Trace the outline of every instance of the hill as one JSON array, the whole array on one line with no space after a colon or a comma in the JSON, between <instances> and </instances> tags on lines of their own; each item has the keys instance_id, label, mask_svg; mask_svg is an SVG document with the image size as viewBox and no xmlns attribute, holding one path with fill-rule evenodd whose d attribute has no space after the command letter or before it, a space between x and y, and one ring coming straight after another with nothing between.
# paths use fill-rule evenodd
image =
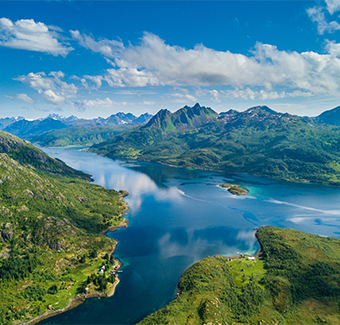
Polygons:
<instances>
[{"instance_id":1,"label":"hill","mask_svg":"<svg viewBox=\"0 0 340 325\"><path fill-rule=\"evenodd\" d=\"M136 126L134 125L122 125L120 126L82 126L70 127L66 129L56 130L45 133L41 135L35 136L29 138L32 142L40 146L45 147L55 147L78 146L90 146L94 144L99 143L111 138L116 135L122 132L130 129Z\"/></svg>"},{"instance_id":2,"label":"hill","mask_svg":"<svg viewBox=\"0 0 340 325\"><path fill-rule=\"evenodd\" d=\"M74 170L57 160L53 159L31 145L7 133L0 132L0 301L0 324L18 324L32 319L47 312L51 313L56 310L67 307L72 299L82 293L111 294L118 280L114 276L109 274L116 262L111 256L116 242L99 234L111 227L120 226L124 221L122 216L126 208L121 199L123 194L88 183L90 176ZM98 268L106 264L106 269L103 275L98 275ZM75 298L79 303L85 298Z\"/></svg>"},{"instance_id":3,"label":"hill","mask_svg":"<svg viewBox=\"0 0 340 325\"><path fill-rule=\"evenodd\" d=\"M262 248L262 255L254 261L239 257L231 259L223 257L208 257L196 263L183 273L178 285L181 294L166 307L147 317L138 324L189 324L284 324L291 325L314 324L340 324L340 314L339 310L340 296L340 289L338 284L340 279L340 240L313 235L293 230L270 227L264 227L258 230L257 236Z\"/></svg>"},{"instance_id":4,"label":"hill","mask_svg":"<svg viewBox=\"0 0 340 325\"><path fill-rule=\"evenodd\" d=\"M0 153L5 153L11 158L18 162L24 166L34 168L51 173L57 175L72 176L76 176L83 179L91 180L91 176L80 171L75 170L59 160L52 158L45 153L41 150L35 147L29 142L25 140L22 140L6 132L0 131Z\"/></svg>"},{"instance_id":5,"label":"hill","mask_svg":"<svg viewBox=\"0 0 340 325\"><path fill-rule=\"evenodd\" d=\"M294 115L278 113L265 106L253 107L243 112L231 111L221 114L216 118L217 114L212 111L208 117L199 105L195 108L203 113L204 119L190 118L188 123L182 117L187 108L182 109L173 114L163 109L158 113L144 126L131 131L124 132L105 142L92 146L89 150L98 154L110 157L126 157L189 168L216 170L233 173L237 172L282 179L297 182L310 182L340 185L340 130L336 127L328 125L311 123L308 119ZM195 124L193 120L203 122Z\"/></svg>"}]
</instances>

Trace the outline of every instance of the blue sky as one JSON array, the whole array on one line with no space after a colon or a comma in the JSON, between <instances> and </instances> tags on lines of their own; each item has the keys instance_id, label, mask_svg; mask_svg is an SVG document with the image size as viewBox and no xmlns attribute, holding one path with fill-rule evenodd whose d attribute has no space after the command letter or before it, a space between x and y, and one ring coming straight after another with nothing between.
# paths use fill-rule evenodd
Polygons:
<instances>
[{"instance_id":1,"label":"blue sky","mask_svg":"<svg viewBox=\"0 0 340 325\"><path fill-rule=\"evenodd\" d=\"M21 115L27 118L44 117L53 112L66 116L73 115L88 118L100 116L106 117L117 112L131 112L137 115L147 112L154 114L161 108L167 108L173 111L185 105L191 106L197 102L221 112L231 108L241 110L257 105L266 105L278 111L301 115L315 116L323 111L340 105L340 0L314 1L0 1L0 117Z\"/></svg>"}]
</instances>

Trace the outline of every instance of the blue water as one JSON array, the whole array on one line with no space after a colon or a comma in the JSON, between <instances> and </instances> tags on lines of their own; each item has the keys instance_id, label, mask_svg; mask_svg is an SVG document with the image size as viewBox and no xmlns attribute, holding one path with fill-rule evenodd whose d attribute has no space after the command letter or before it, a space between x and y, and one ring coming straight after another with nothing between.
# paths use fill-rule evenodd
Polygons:
<instances>
[{"instance_id":1,"label":"blue water","mask_svg":"<svg viewBox=\"0 0 340 325\"><path fill-rule=\"evenodd\" d=\"M326 236L340 237L340 189L336 188L309 184L297 184L244 175L231 175L214 172L181 169L155 164L132 161L114 161L110 159L79 151L58 149L44 149L47 153L64 161L71 166L92 174L96 183L108 188L128 190L130 194L126 199L130 208L127 217L130 223L128 228L107 234L120 242L114 255L123 262L123 272L119 275L121 280L113 297L105 299L91 299L74 309L41 322L38 324L134 324L149 314L170 302L175 296L177 283L183 271L195 262L209 255L234 255L239 252L253 254L258 250L258 244L254 236L254 227L269 225L290 228ZM216 185L227 182L246 185L250 192L247 196L234 196Z\"/></svg>"}]
</instances>

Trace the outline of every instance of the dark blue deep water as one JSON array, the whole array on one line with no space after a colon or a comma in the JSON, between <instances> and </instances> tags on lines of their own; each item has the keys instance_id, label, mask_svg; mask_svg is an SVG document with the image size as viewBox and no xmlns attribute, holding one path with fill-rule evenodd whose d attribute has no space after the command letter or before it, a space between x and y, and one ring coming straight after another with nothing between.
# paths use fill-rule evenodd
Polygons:
<instances>
[{"instance_id":1,"label":"dark blue deep water","mask_svg":"<svg viewBox=\"0 0 340 325\"><path fill-rule=\"evenodd\" d=\"M336 188L309 184L297 184L245 175L230 175L214 172L181 169L155 164L132 161L117 161L76 150L54 149L43 149L49 154L62 160L74 168L82 170L93 175L96 183L108 188L128 190L131 194L125 198L131 208L127 217L130 223L128 228L107 234L119 241L115 255L124 263L120 277L121 281L113 297L105 299L91 299L74 309L41 322L38 324L133 324L170 302L175 296L177 283L182 273L193 263L209 255L234 255L240 252L253 254L258 250L258 244L254 236L254 227L269 225L294 229L325 236L340 237L340 189ZM219 183L233 183L245 185L251 191L247 196L237 197L218 187Z\"/></svg>"}]
</instances>

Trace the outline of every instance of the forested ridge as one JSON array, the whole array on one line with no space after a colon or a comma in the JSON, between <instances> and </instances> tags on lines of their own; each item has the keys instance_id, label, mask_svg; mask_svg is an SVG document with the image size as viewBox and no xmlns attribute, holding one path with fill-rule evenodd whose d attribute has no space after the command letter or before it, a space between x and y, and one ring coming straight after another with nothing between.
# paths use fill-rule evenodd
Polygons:
<instances>
[{"instance_id":1,"label":"forested ridge","mask_svg":"<svg viewBox=\"0 0 340 325\"><path fill-rule=\"evenodd\" d=\"M185 107L173 113L166 110L161 110L145 125L122 133L106 141L91 147L89 151L112 158L123 157L172 165L188 168L215 170L231 173L243 173L287 180L297 182L310 182L334 185L340 185L340 131L338 126L316 123L313 119L301 117L295 115L278 113L265 106L253 107L243 112L239 112L231 110L225 113L218 114L211 109L197 105L190 107Z\"/></svg>"}]
</instances>

